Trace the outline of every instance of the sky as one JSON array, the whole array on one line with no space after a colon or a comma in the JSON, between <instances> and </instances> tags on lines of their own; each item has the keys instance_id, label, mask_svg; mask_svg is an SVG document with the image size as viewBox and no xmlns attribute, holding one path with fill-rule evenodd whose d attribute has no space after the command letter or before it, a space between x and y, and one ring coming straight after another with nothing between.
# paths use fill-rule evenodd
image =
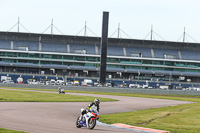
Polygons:
<instances>
[{"instance_id":1,"label":"sky","mask_svg":"<svg viewBox=\"0 0 200 133\"><path fill-rule=\"evenodd\" d=\"M51 25L53 19L53 34L75 35L84 36L84 28L86 22L86 36L101 36L102 28L102 19L103 11L109 12L109 24L108 37L118 38L118 33L117 31L119 27L120 38L141 39L151 40L149 34L153 26L153 40L177 41L183 41L184 26L185 28L186 38L185 42L200 42L200 0L0 0L0 31L8 31L17 32L18 28L13 26L18 23L18 17L20 24L19 31L23 32L40 33L51 34L51 28L47 28Z\"/></svg>"}]
</instances>

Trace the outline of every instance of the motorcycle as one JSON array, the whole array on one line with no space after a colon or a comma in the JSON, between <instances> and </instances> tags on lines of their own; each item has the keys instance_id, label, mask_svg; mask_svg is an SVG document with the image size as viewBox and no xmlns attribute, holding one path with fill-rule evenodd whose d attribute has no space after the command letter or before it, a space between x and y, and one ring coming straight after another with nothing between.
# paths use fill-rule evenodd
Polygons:
<instances>
[{"instance_id":1,"label":"motorcycle","mask_svg":"<svg viewBox=\"0 0 200 133\"><path fill-rule=\"evenodd\" d=\"M63 93L64 95L65 93L65 92L63 88L59 88L58 91L59 94Z\"/></svg>"},{"instance_id":2,"label":"motorcycle","mask_svg":"<svg viewBox=\"0 0 200 133\"><path fill-rule=\"evenodd\" d=\"M76 126L77 128L86 127L91 130L96 126L96 120L100 119L99 118L99 112L95 109L90 109L92 110L87 110L87 113L83 115L83 117L81 121L81 116L78 117L76 121ZM82 107L81 112L84 110Z\"/></svg>"}]
</instances>

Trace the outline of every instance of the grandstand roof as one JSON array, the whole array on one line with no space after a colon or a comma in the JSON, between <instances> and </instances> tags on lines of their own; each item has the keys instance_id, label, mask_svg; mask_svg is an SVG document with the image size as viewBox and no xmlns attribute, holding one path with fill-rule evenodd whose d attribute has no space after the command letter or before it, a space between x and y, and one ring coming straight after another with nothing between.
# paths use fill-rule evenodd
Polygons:
<instances>
[{"instance_id":1,"label":"grandstand roof","mask_svg":"<svg viewBox=\"0 0 200 133\"><path fill-rule=\"evenodd\" d=\"M9 40L32 41L36 41L58 43L72 43L89 44L93 44L100 45L101 41L101 38L99 37L80 36L66 35L61 35L45 34L31 33L11 32L5 32L1 31L0 34L0 39L3 40ZM195 50L200 51L200 44L198 43L177 42L168 41L164 41L146 40L132 39L114 38L109 38L108 41L108 45L123 46L132 46L136 47L153 48L172 49L181 50Z\"/></svg>"}]
</instances>

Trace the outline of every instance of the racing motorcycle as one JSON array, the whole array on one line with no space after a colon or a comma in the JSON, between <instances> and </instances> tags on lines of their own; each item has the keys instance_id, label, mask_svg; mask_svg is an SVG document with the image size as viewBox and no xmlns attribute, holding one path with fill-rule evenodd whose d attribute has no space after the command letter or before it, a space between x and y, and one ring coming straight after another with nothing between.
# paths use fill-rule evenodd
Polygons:
<instances>
[{"instance_id":1,"label":"racing motorcycle","mask_svg":"<svg viewBox=\"0 0 200 133\"><path fill-rule=\"evenodd\" d=\"M65 92L63 88L61 87L58 88L58 93L61 94L61 93L65 94Z\"/></svg>"},{"instance_id":2,"label":"racing motorcycle","mask_svg":"<svg viewBox=\"0 0 200 133\"><path fill-rule=\"evenodd\" d=\"M76 126L77 128L86 127L91 130L92 129L94 128L96 124L96 120L100 119L99 118L99 112L95 109L92 108L91 110L87 110L87 113L83 115L83 117L81 120L81 116L78 117L76 121ZM81 111L82 113L84 109L82 107Z\"/></svg>"}]
</instances>

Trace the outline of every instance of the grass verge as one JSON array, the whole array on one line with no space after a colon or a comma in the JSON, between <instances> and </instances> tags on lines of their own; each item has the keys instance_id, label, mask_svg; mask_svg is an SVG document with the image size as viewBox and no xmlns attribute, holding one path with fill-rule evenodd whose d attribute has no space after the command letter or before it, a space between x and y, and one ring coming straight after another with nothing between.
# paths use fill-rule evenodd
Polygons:
<instances>
[{"instance_id":1,"label":"grass verge","mask_svg":"<svg viewBox=\"0 0 200 133\"><path fill-rule=\"evenodd\" d=\"M26 132L13 130L2 128L0 128L0 133L28 133Z\"/></svg>"},{"instance_id":2,"label":"grass verge","mask_svg":"<svg viewBox=\"0 0 200 133\"><path fill-rule=\"evenodd\" d=\"M101 99L101 101L115 101L117 100L107 98L103 98L87 96L81 96L71 95L67 95L52 93L33 92L29 91L25 91L9 90L4 90L0 89L0 102L90 102L97 98Z\"/></svg>"}]
</instances>

